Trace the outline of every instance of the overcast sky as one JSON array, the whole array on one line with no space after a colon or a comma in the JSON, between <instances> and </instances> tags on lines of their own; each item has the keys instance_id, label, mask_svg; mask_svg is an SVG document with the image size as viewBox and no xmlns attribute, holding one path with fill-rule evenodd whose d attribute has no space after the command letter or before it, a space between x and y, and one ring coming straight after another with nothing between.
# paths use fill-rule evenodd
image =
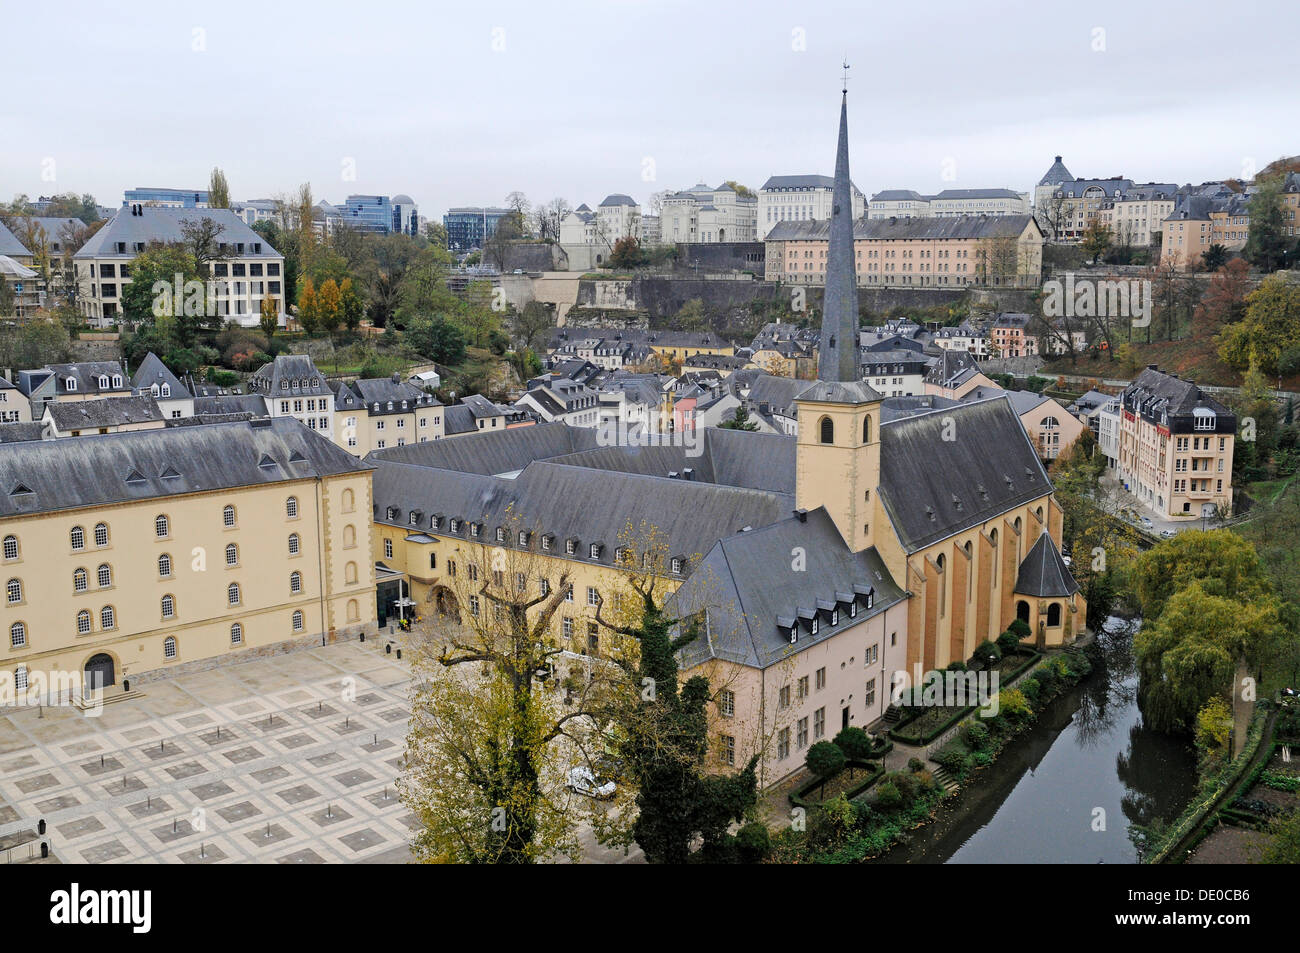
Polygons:
<instances>
[{"instance_id":1,"label":"overcast sky","mask_svg":"<svg viewBox=\"0 0 1300 953\"><path fill-rule=\"evenodd\" d=\"M1008 187L1027 192L1060 153L1073 175L1184 183L1242 175L1299 149L1294 55L1300 30L1294 2L979 3L921 0L899 3L675 2L383 2L243 3L126 2L27 4L0 57L7 92L0 102L0 197L91 191L103 205L119 206L125 187L206 188L212 166L224 168L235 200L275 196L310 180L316 197L340 203L349 193L410 194L430 217L454 205L499 204L516 188L536 203L557 196L594 205L609 192L626 192L643 203L653 191L735 179L757 189L770 174L832 173L842 58L848 57L852 173L862 190Z\"/></svg>"}]
</instances>

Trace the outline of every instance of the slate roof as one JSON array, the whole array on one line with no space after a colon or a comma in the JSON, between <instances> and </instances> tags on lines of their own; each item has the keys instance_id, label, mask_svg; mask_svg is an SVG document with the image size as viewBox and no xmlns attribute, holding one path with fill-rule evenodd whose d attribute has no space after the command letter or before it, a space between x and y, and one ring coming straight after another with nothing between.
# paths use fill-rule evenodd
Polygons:
<instances>
[{"instance_id":1,"label":"slate roof","mask_svg":"<svg viewBox=\"0 0 1300 953\"><path fill-rule=\"evenodd\" d=\"M131 382L132 388L138 392L149 392L155 383L160 387L164 384L169 385L171 399L183 399L191 396L187 388L165 365L153 352L149 352L141 362Z\"/></svg>"},{"instance_id":2,"label":"slate roof","mask_svg":"<svg viewBox=\"0 0 1300 953\"><path fill-rule=\"evenodd\" d=\"M44 230L47 240L51 245L51 250L59 251L53 247L63 242L63 230L70 224L76 230L84 229L86 225L80 218L42 217L33 217L33 221Z\"/></svg>"},{"instance_id":3,"label":"slate roof","mask_svg":"<svg viewBox=\"0 0 1300 953\"><path fill-rule=\"evenodd\" d=\"M1094 179L1090 180L1078 179L1058 185L1057 191L1068 198L1080 198L1090 189L1099 189L1108 197L1113 198L1119 193L1127 192L1133 188L1134 184L1131 180L1121 178L1113 179Z\"/></svg>"},{"instance_id":4,"label":"slate roof","mask_svg":"<svg viewBox=\"0 0 1300 953\"><path fill-rule=\"evenodd\" d=\"M913 552L1026 502L1051 493L1053 488L1033 446L1008 400L987 400L903 418L882 424L880 493L884 507L905 550Z\"/></svg>"},{"instance_id":5,"label":"slate roof","mask_svg":"<svg viewBox=\"0 0 1300 953\"><path fill-rule=\"evenodd\" d=\"M468 406L461 404L446 407L443 414L444 426L444 434L448 436L477 432L477 426L473 414Z\"/></svg>"},{"instance_id":6,"label":"slate roof","mask_svg":"<svg viewBox=\"0 0 1300 953\"><path fill-rule=\"evenodd\" d=\"M419 407L441 406L441 402L418 386L398 379L388 378L361 379L350 382L329 383L335 393L335 410L356 410L365 409L372 415L379 415L408 413ZM390 401L393 405L391 410L388 406Z\"/></svg>"},{"instance_id":7,"label":"slate roof","mask_svg":"<svg viewBox=\"0 0 1300 953\"><path fill-rule=\"evenodd\" d=\"M968 351L945 349L938 355L935 363L925 375L924 382L948 389L958 387L977 374L981 373L979 366Z\"/></svg>"},{"instance_id":8,"label":"slate roof","mask_svg":"<svg viewBox=\"0 0 1300 953\"><path fill-rule=\"evenodd\" d=\"M796 393L797 400L848 404L853 405L877 402L883 397L865 382L859 381L816 381Z\"/></svg>"},{"instance_id":9,"label":"slate roof","mask_svg":"<svg viewBox=\"0 0 1300 953\"><path fill-rule=\"evenodd\" d=\"M0 444L41 440L43 436L43 426L40 421L33 422L17 422L0 424Z\"/></svg>"},{"instance_id":10,"label":"slate roof","mask_svg":"<svg viewBox=\"0 0 1300 953\"><path fill-rule=\"evenodd\" d=\"M281 254L231 210L143 206L138 215L132 213L132 206L123 207L106 225L98 230L74 256L76 260L106 258L134 258L137 246L156 242L170 243L183 241L182 223L209 218L223 227L218 240L229 245L231 254L241 258L283 258ZM244 244L244 251L236 254L234 245ZM125 253L116 250L119 243L125 243ZM260 251L255 251L253 246L260 246Z\"/></svg>"},{"instance_id":11,"label":"slate roof","mask_svg":"<svg viewBox=\"0 0 1300 953\"><path fill-rule=\"evenodd\" d=\"M885 424L901 418L956 406L960 406L961 402L937 395L909 395L884 398L881 403L880 414L881 423Z\"/></svg>"},{"instance_id":12,"label":"slate roof","mask_svg":"<svg viewBox=\"0 0 1300 953\"><path fill-rule=\"evenodd\" d=\"M528 548L540 551L540 534L554 534L553 555L565 556L564 540L576 539L575 560L614 566L616 548L631 540L619 539L628 526L653 525L665 541L669 555L684 558L686 572L720 538L747 526L768 525L791 511L792 497L755 490L683 480L669 480L623 472L594 470L550 462L532 462L514 479L400 463L374 452L366 459L375 465L374 494L376 522L406 528L417 528L438 538L470 539L469 522L483 523L481 542L494 544L496 526L516 527L534 533ZM602 547L596 559L589 556L589 545L599 543ZM450 517L462 521L458 533L450 533ZM506 544L516 546L514 531L509 531ZM438 528L431 525L434 515L443 517ZM419 513L416 524L409 522L412 509Z\"/></svg>"},{"instance_id":13,"label":"slate roof","mask_svg":"<svg viewBox=\"0 0 1300 953\"><path fill-rule=\"evenodd\" d=\"M270 399L279 399L297 397L329 396L333 393L322 374L308 355L282 354L258 369L248 380L249 391L254 391Z\"/></svg>"},{"instance_id":14,"label":"slate roof","mask_svg":"<svg viewBox=\"0 0 1300 953\"><path fill-rule=\"evenodd\" d=\"M1021 198L1021 194L1011 189L1001 188L987 188L983 189L946 189L932 197L937 200L948 199L953 200L987 198L1012 198L1017 199Z\"/></svg>"},{"instance_id":15,"label":"slate roof","mask_svg":"<svg viewBox=\"0 0 1300 953\"><path fill-rule=\"evenodd\" d=\"M774 410L785 416L794 417L794 400L797 395L808 387L808 382L760 372L754 375L746 400L756 405L766 403Z\"/></svg>"},{"instance_id":16,"label":"slate roof","mask_svg":"<svg viewBox=\"0 0 1300 953\"><path fill-rule=\"evenodd\" d=\"M55 376L55 395L84 395L111 394L124 395L130 392L131 386L130 381L121 365L113 361L98 361L45 365ZM66 383L69 377L75 378L77 383L75 389L69 390ZM108 386L101 388L98 381L101 376L108 378ZM121 377L121 385L114 387L112 383L114 375Z\"/></svg>"},{"instance_id":17,"label":"slate roof","mask_svg":"<svg viewBox=\"0 0 1300 953\"><path fill-rule=\"evenodd\" d=\"M194 398L194 411L196 415L221 415L247 413L257 417L267 417L268 413L265 402L262 397L254 394L232 395L202 396Z\"/></svg>"},{"instance_id":18,"label":"slate roof","mask_svg":"<svg viewBox=\"0 0 1300 953\"><path fill-rule=\"evenodd\" d=\"M913 190L901 189L894 189L890 190L884 190L871 196L871 201L899 201L903 200L924 201L928 201L929 197L921 194Z\"/></svg>"},{"instance_id":19,"label":"slate roof","mask_svg":"<svg viewBox=\"0 0 1300 953\"><path fill-rule=\"evenodd\" d=\"M971 402L990 399L1005 398L1012 406L1018 416L1022 416L1032 410L1051 400L1051 398L1035 392L1024 390L1006 390L998 388L977 387L962 397L962 402Z\"/></svg>"},{"instance_id":20,"label":"slate roof","mask_svg":"<svg viewBox=\"0 0 1300 953\"><path fill-rule=\"evenodd\" d=\"M854 224L854 240L908 239L945 240L1018 237L1033 220L1031 216L1025 215L992 216L988 215L934 217L920 217L860 218ZM786 221L777 223L768 235L768 241L815 240L828 240L830 224L828 220Z\"/></svg>"},{"instance_id":21,"label":"slate roof","mask_svg":"<svg viewBox=\"0 0 1300 953\"><path fill-rule=\"evenodd\" d=\"M0 220L0 255L11 257L32 257L32 252L26 248L13 232Z\"/></svg>"},{"instance_id":22,"label":"slate roof","mask_svg":"<svg viewBox=\"0 0 1300 953\"><path fill-rule=\"evenodd\" d=\"M1049 533L1044 530L1021 563L1015 589L1016 594L1043 598L1052 597L1067 597L1080 589Z\"/></svg>"},{"instance_id":23,"label":"slate roof","mask_svg":"<svg viewBox=\"0 0 1300 953\"><path fill-rule=\"evenodd\" d=\"M119 426L160 421L164 419L155 399L151 395L139 396L127 396L66 402L51 401L45 404L44 418L47 414L58 431L63 432Z\"/></svg>"},{"instance_id":24,"label":"slate roof","mask_svg":"<svg viewBox=\"0 0 1300 953\"><path fill-rule=\"evenodd\" d=\"M823 507L807 513L806 521L795 517L720 538L670 600L670 612L686 618L707 609L707 624L695 639L681 649L681 665L689 668L711 657L764 668L858 625L900 603L905 597L873 547L858 553L851 552ZM795 644L790 642L790 626L798 620L809 620L814 612L820 615L819 632L814 636L804 625ZM790 553L798 548L807 555L804 571L792 571ZM839 606L839 623L832 627L830 609ZM849 615L848 602L857 599L856 615ZM873 608L864 608L869 592Z\"/></svg>"},{"instance_id":25,"label":"slate roof","mask_svg":"<svg viewBox=\"0 0 1300 953\"><path fill-rule=\"evenodd\" d=\"M535 460L545 460L596 447L595 429L570 427L560 421L513 429L477 432L474 439L430 441L373 451L368 458L471 473L487 475L519 471ZM457 405L446 409L448 413L457 409Z\"/></svg>"},{"instance_id":26,"label":"slate roof","mask_svg":"<svg viewBox=\"0 0 1300 953\"><path fill-rule=\"evenodd\" d=\"M1236 429L1236 417L1227 407L1201 390L1194 383L1160 371L1149 365L1120 395L1121 407L1139 415L1149 422L1168 426L1171 432L1192 432L1197 409L1214 414L1216 418L1214 429L1201 432L1223 434L1234 433Z\"/></svg>"},{"instance_id":27,"label":"slate roof","mask_svg":"<svg viewBox=\"0 0 1300 953\"><path fill-rule=\"evenodd\" d=\"M371 468L293 418L172 428L13 444L0 457L0 517L72 509L211 490L260 485L290 480L363 471Z\"/></svg>"},{"instance_id":28,"label":"slate roof","mask_svg":"<svg viewBox=\"0 0 1300 953\"><path fill-rule=\"evenodd\" d=\"M634 206L637 204L629 195L618 193L608 195L600 204L600 207L623 206Z\"/></svg>"},{"instance_id":29,"label":"slate roof","mask_svg":"<svg viewBox=\"0 0 1300 953\"><path fill-rule=\"evenodd\" d=\"M761 188L764 191L785 190L832 189L834 182L833 177L824 175L812 174L805 175L780 175L770 176Z\"/></svg>"},{"instance_id":30,"label":"slate roof","mask_svg":"<svg viewBox=\"0 0 1300 953\"><path fill-rule=\"evenodd\" d=\"M1053 185L1059 185L1063 182L1073 181L1074 177L1069 172L1067 168L1063 165L1061 156L1056 156L1054 161L1042 178L1038 182L1038 186Z\"/></svg>"}]
</instances>

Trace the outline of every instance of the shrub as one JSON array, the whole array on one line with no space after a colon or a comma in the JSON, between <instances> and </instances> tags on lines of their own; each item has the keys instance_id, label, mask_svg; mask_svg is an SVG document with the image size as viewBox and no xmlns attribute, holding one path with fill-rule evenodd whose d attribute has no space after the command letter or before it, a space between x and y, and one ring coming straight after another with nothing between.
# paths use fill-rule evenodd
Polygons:
<instances>
[{"instance_id":1,"label":"shrub","mask_svg":"<svg viewBox=\"0 0 1300 953\"><path fill-rule=\"evenodd\" d=\"M1017 689L1021 691L1032 704L1037 702L1039 696L1041 691L1041 687L1036 675L1030 674L1019 680L1016 684Z\"/></svg>"},{"instance_id":2,"label":"shrub","mask_svg":"<svg viewBox=\"0 0 1300 953\"><path fill-rule=\"evenodd\" d=\"M973 751L982 751L989 745L991 734L989 727L979 721L971 721L965 726L963 734L964 740L969 749Z\"/></svg>"},{"instance_id":3,"label":"shrub","mask_svg":"<svg viewBox=\"0 0 1300 953\"><path fill-rule=\"evenodd\" d=\"M961 747L954 745L948 745L934 755L933 760L955 776L961 776L965 771L970 756Z\"/></svg>"},{"instance_id":4,"label":"shrub","mask_svg":"<svg viewBox=\"0 0 1300 953\"><path fill-rule=\"evenodd\" d=\"M925 767L924 761L921 759L916 757L912 757L908 760L907 767L909 772L916 773L923 771Z\"/></svg>"},{"instance_id":5,"label":"shrub","mask_svg":"<svg viewBox=\"0 0 1300 953\"><path fill-rule=\"evenodd\" d=\"M968 667L966 663L960 660L956 660L949 663L946 667L946 671L962 672L967 671Z\"/></svg>"},{"instance_id":6,"label":"shrub","mask_svg":"<svg viewBox=\"0 0 1300 953\"><path fill-rule=\"evenodd\" d=\"M985 639L976 649L971 659L971 663L982 669L986 667L990 656L997 660L1001 659L1002 655L1001 651L995 643Z\"/></svg>"},{"instance_id":7,"label":"shrub","mask_svg":"<svg viewBox=\"0 0 1300 953\"><path fill-rule=\"evenodd\" d=\"M922 793L930 790L936 787L937 783L934 779L932 773L923 769L916 772L915 775L919 788Z\"/></svg>"},{"instance_id":8,"label":"shrub","mask_svg":"<svg viewBox=\"0 0 1300 953\"><path fill-rule=\"evenodd\" d=\"M207 377L210 383L217 385L219 387L230 387L236 385L240 380L239 375L234 372L213 367L209 367L207 373Z\"/></svg>"},{"instance_id":9,"label":"shrub","mask_svg":"<svg viewBox=\"0 0 1300 953\"><path fill-rule=\"evenodd\" d=\"M1018 647L1020 640L1016 634L1008 630L999 635L996 641L998 646L1004 655L1014 653Z\"/></svg>"},{"instance_id":10,"label":"shrub","mask_svg":"<svg viewBox=\"0 0 1300 953\"><path fill-rule=\"evenodd\" d=\"M903 801L900 791L892 781L884 781L876 786L875 799L879 809L889 812L899 809Z\"/></svg>"},{"instance_id":11,"label":"shrub","mask_svg":"<svg viewBox=\"0 0 1300 953\"><path fill-rule=\"evenodd\" d=\"M824 780L835 774L844 767L846 760L845 753L836 745L829 741L819 741L810 747L806 759L806 766L811 773Z\"/></svg>"},{"instance_id":12,"label":"shrub","mask_svg":"<svg viewBox=\"0 0 1300 953\"><path fill-rule=\"evenodd\" d=\"M760 822L752 822L741 827L736 836L736 848L743 863L758 863L767 858L771 848L770 835L767 826Z\"/></svg>"},{"instance_id":13,"label":"shrub","mask_svg":"<svg viewBox=\"0 0 1300 953\"><path fill-rule=\"evenodd\" d=\"M1071 676L1077 678L1087 674L1092 670L1092 665L1086 654L1080 651L1070 651L1064 656L1065 660L1065 664Z\"/></svg>"},{"instance_id":14,"label":"shrub","mask_svg":"<svg viewBox=\"0 0 1300 953\"><path fill-rule=\"evenodd\" d=\"M899 793L904 807L910 806L921 792L921 785L916 774L901 771L888 773L883 780L893 784Z\"/></svg>"},{"instance_id":15,"label":"shrub","mask_svg":"<svg viewBox=\"0 0 1300 953\"><path fill-rule=\"evenodd\" d=\"M1053 694L1058 686L1059 679L1054 666L1049 663L1041 666L1033 673L1033 677L1041 688L1041 694L1044 699Z\"/></svg>"},{"instance_id":16,"label":"shrub","mask_svg":"<svg viewBox=\"0 0 1300 953\"><path fill-rule=\"evenodd\" d=\"M1023 639L1028 637L1033 633L1027 623L1017 618L1011 622L1007 631L1015 634L1018 638Z\"/></svg>"},{"instance_id":17,"label":"shrub","mask_svg":"<svg viewBox=\"0 0 1300 953\"><path fill-rule=\"evenodd\" d=\"M993 762L993 757L990 752L982 751L977 751L972 756L972 761L975 767L985 767L989 765Z\"/></svg>"},{"instance_id":18,"label":"shrub","mask_svg":"<svg viewBox=\"0 0 1300 953\"><path fill-rule=\"evenodd\" d=\"M1017 689L1013 688L1000 691L999 696L999 714L1004 716L1011 721L1020 721L1027 720L1032 717L1033 712L1025 696Z\"/></svg>"}]
</instances>

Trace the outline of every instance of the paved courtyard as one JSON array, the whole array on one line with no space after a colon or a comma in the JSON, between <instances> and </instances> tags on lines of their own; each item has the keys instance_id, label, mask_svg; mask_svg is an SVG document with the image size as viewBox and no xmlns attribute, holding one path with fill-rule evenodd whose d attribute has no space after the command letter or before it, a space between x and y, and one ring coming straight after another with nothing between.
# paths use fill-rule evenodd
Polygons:
<instances>
[{"instance_id":1,"label":"paved courtyard","mask_svg":"<svg viewBox=\"0 0 1300 953\"><path fill-rule=\"evenodd\" d=\"M311 863L340 862L406 862L409 813L395 794L408 720L408 667L373 641L343 643L225 665L212 670L140 685L141 694L105 706L97 719L72 708L9 710L0 719L0 863L25 861L41 839L49 841L54 859L67 863L138 862L189 863L246 862ZM49 825L44 838L34 836L39 818Z\"/></svg>"}]
</instances>

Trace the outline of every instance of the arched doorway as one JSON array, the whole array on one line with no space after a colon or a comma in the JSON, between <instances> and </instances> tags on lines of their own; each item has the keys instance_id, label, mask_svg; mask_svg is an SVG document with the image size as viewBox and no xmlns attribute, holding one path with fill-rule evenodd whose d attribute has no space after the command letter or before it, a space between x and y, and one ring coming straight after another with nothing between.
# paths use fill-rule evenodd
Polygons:
<instances>
[{"instance_id":1,"label":"arched doorway","mask_svg":"<svg viewBox=\"0 0 1300 953\"><path fill-rule=\"evenodd\" d=\"M1057 602L1053 602L1048 606L1047 617L1047 625L1050 629L1061 625L1061 605Z\"/></svg>"},{"instance_id":2,"label":"arched doorway","mask_svg":"<svg viewBox=\"0 0 1300 953\"><path fill-rule=\"evenodd\" d=\"M1019 600L1016 607L1017 615L1017 619L1028 624L1030 617L1030 607L1027 601L1023 600Z\"/></svg>"},{"instance_id":3,"label":"arched doorway","mask_svg":"<svg viewBox=\"0 0 1300 953\"><path fill-rule=\"evenodd\" d=\"M459 614L458 603L455 595L449 588L440 587L434 591L433 598L438 615L443 618L458 618Z\"/></svg>"},{"instance_id":4,"label":"arched doorway","mask_svg":"<svg viewBox=\"0 0 1300 953\"><path fill-rule=\"evenodd\" d=\"M85 687L87 691L95 690L116 684L114 660L108 654L101 653L93 656L86 662L84 669Z\"/></svg>"}]
</instances>

